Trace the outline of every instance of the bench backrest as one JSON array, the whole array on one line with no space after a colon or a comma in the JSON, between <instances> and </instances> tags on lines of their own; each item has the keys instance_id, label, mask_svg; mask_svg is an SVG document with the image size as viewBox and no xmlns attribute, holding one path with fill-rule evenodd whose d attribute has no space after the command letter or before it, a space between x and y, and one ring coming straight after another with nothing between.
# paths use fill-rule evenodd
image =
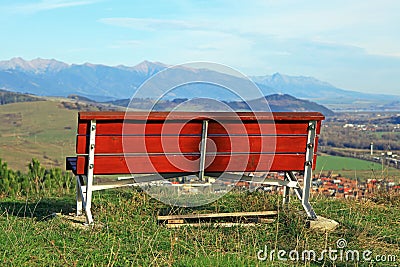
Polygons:
<instances>
[{"instance_id":1,"label":"bench backrest","mask_svg":"<svg viewBox=\"0 0 400 267\"><path fill-rule=\"evenodd\" d=\"M90 145L94 143L94 153L93 170L94 174L166 173L199 172L200 145L201 141L204 136L204 121L207 120L207 140L205 159L205 172L244 171L248 172L267 171L299 171L304 170L306 159L307 146L309 142L310 124L314 123L316 136L310 141L315 144L312 148L315 162L319 132L324 115L316 112L306 112L252 113L248 112L228 113L150 112L90 112L79 112L78 129L76 147L77 159L76 170L77 174L85 174L89 165ZM91 140L91 133L94 129L95 124L95 138Z\"/></svg>"}]
</instances>

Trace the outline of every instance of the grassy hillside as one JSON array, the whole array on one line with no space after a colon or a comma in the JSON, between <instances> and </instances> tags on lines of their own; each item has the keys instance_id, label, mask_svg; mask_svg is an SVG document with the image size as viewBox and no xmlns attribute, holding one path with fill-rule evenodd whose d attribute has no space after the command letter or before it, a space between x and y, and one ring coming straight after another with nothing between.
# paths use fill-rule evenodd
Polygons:
<instances>
[{"instance_id":1,"label":"grassy hillside","mask_svg":"<svg viewBox=\"0 0 400 267\"><path fill-rule=\"evenodd\" d=\"M373 162L352 158L347 157L331 156L323 155L317 157L316 173L322 172L325 173L332 170L334 174L340 174L349 178L353 178L357 177L363 180L371 178L372 179L380 179L385 178L394 179L395 181L399 181L400 175L400 170L393 168L389 168L380 164Z\"/></svg>"},{"instance_id":2,"label":"grassy hillside","mask_svg":"<svg viewBox=\"0 0 400 267\"><path fill-rule=\"evenodd\" d=\"M75 151L75 142L77 115L77 110L69 110L65 108L58 101L37 101L33 102L14 103L0 106L0 157L9 163L9 166L15 169L24 170L33 157L39 159L41 163L48 167L55 166L64 166L65 155L74 155Z\"/></svg>"},{"instance_id":3,"label":"grassy hillside","mask_svg":"<svg viewBox=\"0 0 400 267\"><path fill-rule=\"evenodd\" d=\"M62 216L51 216L52 213L65 213L73 212L74 196L68 195L63 198L49 198L32 200L18 199L3 199L0 203L0 261L3 266L323 266L397 266L392 262L382 265L369 265L365 262L357 264L353 261L332 261L327 257L323 260L305 263L289 261L269 260L261 261L257 260L257 251L266 249L291 250L303 251L313 249L319 256L324 249L337 249L337 240L344 238L347 244L344 250L372 251L372 258L381 255L394 255L400 262L399 239L400 223L400 196L383 197L370 201L361 202L330 199L311 199L317 214L339 221L341 226L332 233L315 232L306 227L304 217L297 212L300 208L298 202L294 200L287 211L280 211L276 222L249 227L217 228L212 227L169 229L156 223L156 215L164 210L174 213L252 211L277 209L281 200L279 196L260 193L229 193L217 201L200 209L172 209L150 198L145 193L132 189L125 189L94 193L94 213L97 224L93 227L78 227Z\"/></svg>"},{"instance_id":4,"label":"grassy hillside","mask_svg":"<svg viewBox=\"0 0 400 267\"><path fill-rule=\"evenodd\" d=\"M316 170L332 170L336 171L343 170L367 170L369 171L373 169L376 170L381 170L383 165L376 163L372 162L353 158L334 156L319 156L317 159L317 163Z\"/></svg>"}]
</instances>

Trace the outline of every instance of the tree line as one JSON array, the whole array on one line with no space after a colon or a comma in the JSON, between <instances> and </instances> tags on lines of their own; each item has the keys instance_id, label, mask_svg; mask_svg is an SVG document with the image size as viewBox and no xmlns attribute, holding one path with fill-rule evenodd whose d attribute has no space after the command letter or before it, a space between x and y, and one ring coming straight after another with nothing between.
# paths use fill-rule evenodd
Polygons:
<instances>
[{"instance_id":1,"label":"tree line","mask_svg":"<svg viewBox=\"0 0 400 267\"><path fill-rule=\"evenodd\" d=\"M384 133L379 135L378 137L377 133L365 131L360 131L352 129L339 127L330 127L322 129L319 141L320 146L327 146L340 148L363 149L369 149L372 141L374 144L374 149L381 150L385 150L389 148L389 146L391 150L400 150L400 132Z\"/></svg>"},{"instance_id":2,"label":"tree line","mask_svg":"<svg viewBox=\"0 0 400 267\"><path fill-rule=\"evenodd\" d=\"M0 105L11 104L9 103L25 102L40 101L44 100L44 99L26 94L17 93L3 90L0 89Z\"/></svg>"}]
</instances>

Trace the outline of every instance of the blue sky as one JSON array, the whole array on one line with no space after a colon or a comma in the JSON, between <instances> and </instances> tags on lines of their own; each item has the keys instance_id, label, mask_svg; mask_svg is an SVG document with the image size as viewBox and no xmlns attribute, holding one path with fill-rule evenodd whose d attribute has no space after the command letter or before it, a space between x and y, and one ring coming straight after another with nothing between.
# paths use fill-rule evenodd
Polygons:
<instances>
[{"instance_id":1,"label":"blue sky","mask_svg":"<svg viewBox=\"0 0 400 267\"><path fill-rule=\"evenodd\" d=\"M230 66L247 75L264 75L278 72L290 75L312 76L342 88L365 92L400 94L400 0L382 0L322 1L300 0L228 1L220 0L174 1L84 0L43 0L19 1L3 0L0 9L0 29L2 36L0 43L0 61L21 56L26 59L43 58L53 58L70 63L80 64L86 62L114 65L122 64L132 66L144 60L157 61L169 64L178 64L193 61L210 61Z\"/></svg>"}]
</instances>

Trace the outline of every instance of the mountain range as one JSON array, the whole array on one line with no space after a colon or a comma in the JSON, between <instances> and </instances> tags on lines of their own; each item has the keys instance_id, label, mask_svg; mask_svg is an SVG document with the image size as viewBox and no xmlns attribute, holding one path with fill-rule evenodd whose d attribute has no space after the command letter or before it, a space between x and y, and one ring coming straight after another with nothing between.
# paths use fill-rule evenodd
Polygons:
<instances>
[{"instance_id":1,"label":"mountain range","mask_svg":"<svg viewBox=\"0 0 400 267\"><path fill-rule=\"evenodd\" d=\"M40 96L66 96L74 94L89 98L98 101L109 101L130 98L137 89L149 78L169 66L159 62L144 61L137 65L131 67L122 65L114 66L87 63L83 64L69 64L52 59L43 59L39 58L29 61L19 58L14 58L6 61L0 61L0 89L33 94ZM260 89L263 96L275 94L287 94L299 98L318 102L334 109L338 109L346 107L354 107L374 109L384 108L389 109L399 107L400 96L377 94L369 94L341 89L326 82L320 81L312 77L298 76L292 76L276 73L272 75L250 77ZM164 82L168 84L172 80L176 81L184 77L196 79L212 79L224 81L228 80L233 85L241 87L245 85L244 79L217 71L206 69L176 68L172 73L172 77L164 77ZM177 89L175 93L165 96L165 98L171 100L175 98L190 98L194 96L205 96L224 101L239 101L238 97L227 90L222 90L210 84L197 84L181 90ZM157 88L161 84L155 84L151 90L155 90L151 95L158 95Z\"/></svg>"}]
</instances>

